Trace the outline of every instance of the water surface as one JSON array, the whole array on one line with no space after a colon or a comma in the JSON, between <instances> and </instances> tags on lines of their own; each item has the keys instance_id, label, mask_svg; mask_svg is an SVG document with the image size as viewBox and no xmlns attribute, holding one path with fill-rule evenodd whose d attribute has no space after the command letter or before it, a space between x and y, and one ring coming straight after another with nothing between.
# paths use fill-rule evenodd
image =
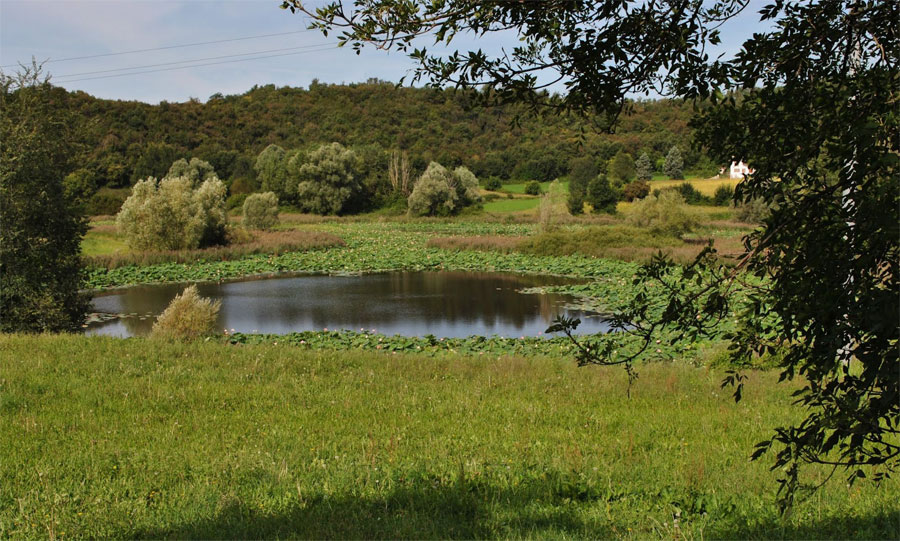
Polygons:
<instances>
[{"instance_id":1,"label":"water surface","mask_svg":"<svg viewBox=\"0 0 900 541\"><path fill-rule=\"evenodd\" d=\"M248 333L285 333L308 330L363 329L389 335L463 337L474 335L539 336L559 313L582 319L579 332L601 332L607 329L602 317L595 313L568 308L576 300L568 295L521 293L521 289L571 283L567 278L480 272L395 272L354 276L308 275L218 283L197 284L202 296L222 301L218 324L220 328ZM126 314L122 318L91 324L87 333L120 336L147 335L157 317L186 284L161 284L131 287L93 298L96 312Z\"/></svg>"}]
</instances>

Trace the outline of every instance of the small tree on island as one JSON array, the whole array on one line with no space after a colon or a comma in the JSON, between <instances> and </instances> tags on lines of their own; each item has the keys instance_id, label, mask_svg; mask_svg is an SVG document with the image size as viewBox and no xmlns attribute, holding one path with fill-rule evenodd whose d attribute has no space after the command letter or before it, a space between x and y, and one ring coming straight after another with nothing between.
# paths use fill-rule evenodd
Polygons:
<instances>
[{"instance_id":1,"label":"small tree on island","mask_svg":"<svg viewBox=\"0 0 900 541\"><path fill-rule=\"evenodd\" d=\"M663 172L672 179L684 179L683 166L683 159L680 151L677 146L673 146L670 150L665 159L663 168Z\"/></svg>"}]
</instances>

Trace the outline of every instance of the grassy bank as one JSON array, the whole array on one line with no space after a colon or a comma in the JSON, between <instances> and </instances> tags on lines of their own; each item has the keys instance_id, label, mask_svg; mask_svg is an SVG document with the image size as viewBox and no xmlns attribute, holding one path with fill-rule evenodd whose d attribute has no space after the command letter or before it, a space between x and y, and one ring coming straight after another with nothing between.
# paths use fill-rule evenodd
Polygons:
<instances>
[{"instance_id":1,"label":"grassy bank","mask_svg":"<svg viewBox=\"0 0 900 541\"><path fill-rule=\"evenodd\" d=\"M768 435L770 427L793 420L801 413L790 406L790 385L775 385L776 374L753 373L743 402L737 405L719 389L720 373L677 363L642 365L631 400L624 399L624 375L619 370L579 369L562 358L473 357L307 351L284 345L230 346L217 343L162 345L144 341L56 336L0 336L2 437L0 445L0 538L245 537L444 538L448 537L897 538L899 484L845 486L838 478L782 522L773 508L774 477L766 462L748 462L753 443ZM810 482L824 478L825 471L809 470Z\"/></svg>"}]
</instances>

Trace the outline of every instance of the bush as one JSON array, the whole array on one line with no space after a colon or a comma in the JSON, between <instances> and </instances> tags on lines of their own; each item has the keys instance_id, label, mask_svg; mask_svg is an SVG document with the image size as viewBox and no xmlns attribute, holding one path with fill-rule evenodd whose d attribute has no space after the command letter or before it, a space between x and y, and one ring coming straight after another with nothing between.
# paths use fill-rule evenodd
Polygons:
<instances>
[{"instance_id":1,"label":"bush","mask_svg":"<svg viewBox=\"0 0 900 541\"><path fill-rule=\"evenodd\" d=\"M128 189L112 189L104 187L99 190L89 198L85 210L86 214L95 216L100 215L113 215L117 214L128 197Z\"/></svg>"},{"instance_id":2,"label":"bush","mask_svg":"<svg viewBox=\"0 0 900 541\"><path fill-rule=\"evenodd\" d=\"M310 154L307 161L297 169L297 175L300 181L296 190L298 205L306 212L323 215L339 214L352 199L361 193L362 186L358 179L356 170L357 158L355 153L338 143L329 143L321 146Z\"/></svg>"},{"instance_id":3,"label":"bush","mask_svg":"<svg viewBox=\"0 0 900 541\"><path fill-rule=\"evenodd\" d=\"M525 194L532 195L541 195L541 187L539 182L535 181L530 181L525 185L524 190Z\"/></svg>"},{"instance_id":4,"label":"bush","mask_svg":"<svg viewBox=\"0 0 900 541\"><path fill-rule=\"evenodd\" d=\"M276 195L272 192L264 192L266 193L252 194L246 199L243 205L243 224L245 228L266 230L271 229L278 224L278 200Z\"/></svg>"},{"instance_id":5,"label":"bush","mask_svg":"<svg viewBox=\"0 0 900 541\"><path fill-rule=\"evenodd\" d=\"M117 226L124 235L129 246L137 250L169 250L192 249L224 242L226 221L225 206L225 185L217 178L206 180L196 189L192 189L190 179L186 177L168 178L158 181L152 177L135 184L130 197L125 201L116 219Z\"/></svg>"},{"instance_id":6,"label":"bush","mask_svg":"<svg viewBox=\"0 0 900 541\"><path fill-rule=\"evenodd\" d=\"M233 194L228 197L226 201L226 207L229 211L240 208L243 208L244 203L251 194L243 193L239 193L237 194Z\"/></svg>"},{"instance_id":7,"label":"bush","mask_svg":"<svg viewBox=\"0 0 900 541\"><path fill-rule=\"evenodd\" d=\"M177 341L194 339L215 334L218 328L217 321L218 315L221 305L221 301L212 301L199 295L196 285L190 285L183 292L175 297L153 325L151 338Z\"/></svg>"},{"instance_id":8,"label":"bush","mask_svg":"<svg viewBox=\"0 0 900 541\"><path fill-rule=\"evenodd\" d=\"M502 183L500 178L494 176L487 178L484 184L484 189L492 191L497 191L502 189Z\"/></svg>"},{"instance_id":9,"label":"bush","mask_svg":"<svg viewBox=\"0 0 900 541\"><path fill-rule=\"evenodd\" d=\"M693 213L687 206L681 195L676 190L664 190L657 195L651 195L635 203L629 214L628 219L631 224L641 227L649 228L654 233L679 237L696 227L697 221Z\"/></svg>"},{"instance_id":10,"label":"bush","mask_svg":"<svg viewBox=\"0 0 900 541\"><path fill-rule=\"evenodd\" d=\"M593 208L593 213L615 213L617 203L619 198L616 190L612 187L604 174L600 174L592 180L588 186L587 193L587 201Z\"/></svg>"},{"instance_id":11,"label":"bush","mask_svg":"<svg viewBox=\"0 0 900 541\"><path fill-rule=\"evenodd\" d=\"M719 206L728 206L733 200L735 191L733 187L724 183L718 187L714 193L713 200L714 205Z\"/></svg>"},{"instance_id":12,"label":"bush","mask_svg":"<svg viewBox=\"0 0 900 541\"><path fill-rule=\"evenodd\" d=\"M759 198L754 198L748 200L741 204L736 206L736 217L739 221L747 223L762 223L769 215L771 211L769 207L763 199Z\"/></svg>"},{"instance_id":13,"label":"bush","mask_svg":"<svg viewBox=\"0 0 900 541\"><path fill-rule=\"evenodd\" d=\"M648 182L638 180L627 184L623 187L622 196L625 201L631 202L637 199L641 199L649 195L650 191L650 186Z\"/></svg>"},{"instance_id":14,"label":"bush","mask_svg":"<svg viewBox=\"0 0 900 541\"><path fill-rule=\"evenodd\" d=\"M685 182L673 188L678 191L687 204L695 205L702 204L707 204L711 202L711 199L700 192L689 182Z\"/></svg>"}]
</instances>

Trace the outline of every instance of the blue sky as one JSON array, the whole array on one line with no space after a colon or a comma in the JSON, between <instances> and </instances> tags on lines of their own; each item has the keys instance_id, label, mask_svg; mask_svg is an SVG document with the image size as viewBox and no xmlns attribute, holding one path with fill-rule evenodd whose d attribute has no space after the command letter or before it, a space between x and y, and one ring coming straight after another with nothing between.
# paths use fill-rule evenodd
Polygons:
<instances>
[{"instance_id":1,"label":"blue sky","mask_svg":"<svg viewBox=\"0 0 900 541\"><path fill-rule=\"evenodd\" d=\"M415 66L403 53L366 50L358 56L348 49L336 49L334 40L314 31L305 31L307 19L279 8L281 0L0 0L0 63L5 71L14 70L16 62L85 56L272 34L296 33L215 44L77 60L45 63L55 83L71 90L78 89L103 98L138 100L151 103L184 101L192 97L205 100L214 93L232 94L243 93L254 85L307 86L314 78L327 83L360 82L372 77L396 82ZM763 2L754 0L748 10L724 29L725 51L731 52L754 31L761 29L756 12ZM108 78L123 72L95 73L113 69L184 61L209 58L201 63L226 62L215 65ZM477 42L476 46L489 51L515 44L513 35L500 36ZM230 55L265 56L292 54L251 61L231 62L238 58L217 58ZM465 48L474 42L464 40L457 47Z\"/></svg>"}]
</instances>

